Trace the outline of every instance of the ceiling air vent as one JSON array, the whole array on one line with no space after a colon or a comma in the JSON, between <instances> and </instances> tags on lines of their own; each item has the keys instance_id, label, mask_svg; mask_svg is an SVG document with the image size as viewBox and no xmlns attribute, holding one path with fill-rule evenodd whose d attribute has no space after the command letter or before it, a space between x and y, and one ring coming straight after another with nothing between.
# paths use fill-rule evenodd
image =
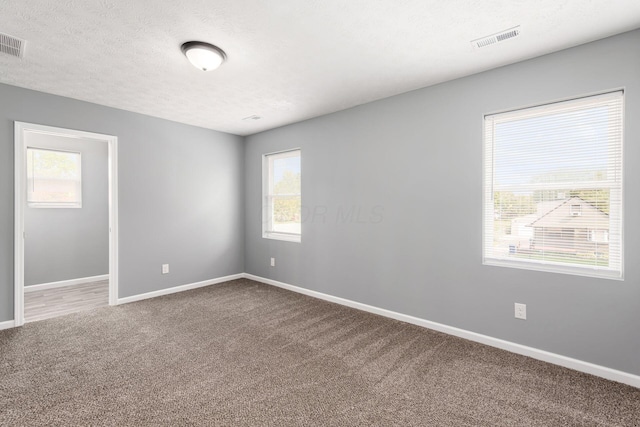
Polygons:
<instances>
[{"instance_id":1,"label":"ceiling air vent","mask_svg":"<svg viewBox=\"0 0 640 427\"><path fill-rule=\"evenodd\" d=\"M0 33L0 53L6 54L20 58L22 58L24 53L25 41L11 36L6 34Z\"/></svg>"},{"instance_id":2,"label":"ceiling air vent","mask_svg":"<svg viewBox=\"0 0 640 427\"><path fill-rule=\"evenodd\" d=\"M515 27L511 28L492 35L477 39L471 42L474 47L480 48L495 44L515 37L520 34L520 25Z\"/></svg>"}]
</instances>

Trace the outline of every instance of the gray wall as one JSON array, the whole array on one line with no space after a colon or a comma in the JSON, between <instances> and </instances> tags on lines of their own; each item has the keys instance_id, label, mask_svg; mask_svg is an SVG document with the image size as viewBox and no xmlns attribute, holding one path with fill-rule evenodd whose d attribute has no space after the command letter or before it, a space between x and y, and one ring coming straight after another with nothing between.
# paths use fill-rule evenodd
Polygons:
<instances>
[{"instance_id":1,"label":"gray wall","mask_svg":"<svg viewBox=\"0 0 640 427\"><path fill-rule=\"evenodd\" d=\"M245 271L291 284L545 350L640 375L640 235L640 119L640 30L537 58L248 137L245 149L246 189ZM625 193L625 281L616 281L482 265L482 122L484 114L622 87L626 88ZM261 154L301 146L302 150L302 193L304 209L302 244L261 239ZM514 302L527 303L528 321L514 320ZM269 257L276 257L276 267L269 267ZM352 207L352 216L344 215Z\"/></svg>"},{"instance_id":2,"label":"gray wall","mask_svg":"<svg viewBox=\"0 0 640 427\"><path fill-rule=\"evenodd\" d=\"M109 251L108 172L108 147L107 142L96 141L27 132L25 140L28 146L81 152L82 192L82 208L25 208L25 286L109 274Z\"/></svg>"},{"instance_id":3,"label":"gray wall","mask_svg":"<svg viewBox=\"0 0 640 427\"><path fill-rule=\"evenodd\" d=\"M0 84L0 321L13 320L13 250L14 120L118 136L119 202L119 298L243 272L243 255L243 138L236 136L56 96ZM171 274L160 275L162 263L170 263Z\"/></svg>"},{"instance_id":4,"label":"gray wall","mask_svg":"<svg viewBox=\"0 0 640 427\"><path fill-rule=\"evenodd\" d=\"M23 121L119 136L120 248L120 298L235 273L247 272L614 368L640 375L640 264L640 223L636 220L640 207L640 121L633 119L640 116L640 31L636 31L608 39L248 137L244 146L240 137L0 84L0 321L13 319L13 120ZM481 200L482 114L620 87L626 88L625 195L625 282L486 266L481 265ZM306 207L302 244L261 239L261 154L293 147L303 148L303 202ZM528 321L513 319L513 302L528 304ZM170 275L160 275L160 264L171 263ZM277 259L277 267L268 267L271 255Z\"/></svg>"}]
</instances>

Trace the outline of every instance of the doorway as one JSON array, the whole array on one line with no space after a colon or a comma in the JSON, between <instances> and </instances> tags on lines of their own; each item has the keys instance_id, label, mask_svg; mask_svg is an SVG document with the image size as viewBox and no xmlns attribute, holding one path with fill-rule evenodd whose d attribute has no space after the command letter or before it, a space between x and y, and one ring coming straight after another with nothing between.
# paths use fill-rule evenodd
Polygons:
<instances>
[{"instance_id":1,"label":"doorway","mask_svg":"<svg viewBox=\"0 0 640 427\"><path fill-rule=\"evenodd\" d=\"M85 298L89 306L100 300L114 306L117 302L118 277L117 272L117 137L94 133L21 122L15 122L15 326L21 326L27 321L50 317L55 309L48 314L40 312L25 318L25 302L42 305L47 293L56 295L53 299L60 299L67 307L61 309L60 314L66 313L75 306L85 304L78 299ZM83 166L106 174L106 186L103 177L100 186L94 187L96 179L92 179ZM53 258L45 262L33 254L49 254ZM107 163L96 168L98 156ZM78 226L77 230L65 229L65 224ZM105 197L97 204L97 196ZM90 229L100 228L97 234ZM47 218L55 220L47 224Z\"/></svg>"}]
</instances>

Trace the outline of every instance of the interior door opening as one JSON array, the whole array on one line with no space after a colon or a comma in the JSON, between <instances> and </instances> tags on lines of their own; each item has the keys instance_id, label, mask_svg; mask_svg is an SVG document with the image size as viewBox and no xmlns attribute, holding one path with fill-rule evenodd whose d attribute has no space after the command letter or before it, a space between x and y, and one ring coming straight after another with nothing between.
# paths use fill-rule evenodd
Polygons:
<instances>
[{"instance_id":1,"label":"interior door opening","mask_svg":"<svg viewBox=\"0 0 640 427\"><path fill-rule=\"evenodd\" d=\"M19 326L29 321L40 320L82 310L117 304L117 137L87 132L16 122L15 127L16 156L15 175L15 325Z\"/></svg>"}]
</instances>

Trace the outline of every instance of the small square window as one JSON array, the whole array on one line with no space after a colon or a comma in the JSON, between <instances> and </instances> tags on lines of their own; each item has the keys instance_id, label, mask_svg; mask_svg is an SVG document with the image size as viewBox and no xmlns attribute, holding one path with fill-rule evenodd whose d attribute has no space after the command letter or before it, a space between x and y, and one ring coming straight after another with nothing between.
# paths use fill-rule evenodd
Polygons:
<instances>
[{"instance_id":1,"label":"small square window","mask_svg":"<svg viewBox=\"0 0 640 427\"><path fill-rule=\"evenodd\" d=\"M81 153L27 147L27 206L35 208L82 208L81 176Z\"/></svg>"}]
</instances>

